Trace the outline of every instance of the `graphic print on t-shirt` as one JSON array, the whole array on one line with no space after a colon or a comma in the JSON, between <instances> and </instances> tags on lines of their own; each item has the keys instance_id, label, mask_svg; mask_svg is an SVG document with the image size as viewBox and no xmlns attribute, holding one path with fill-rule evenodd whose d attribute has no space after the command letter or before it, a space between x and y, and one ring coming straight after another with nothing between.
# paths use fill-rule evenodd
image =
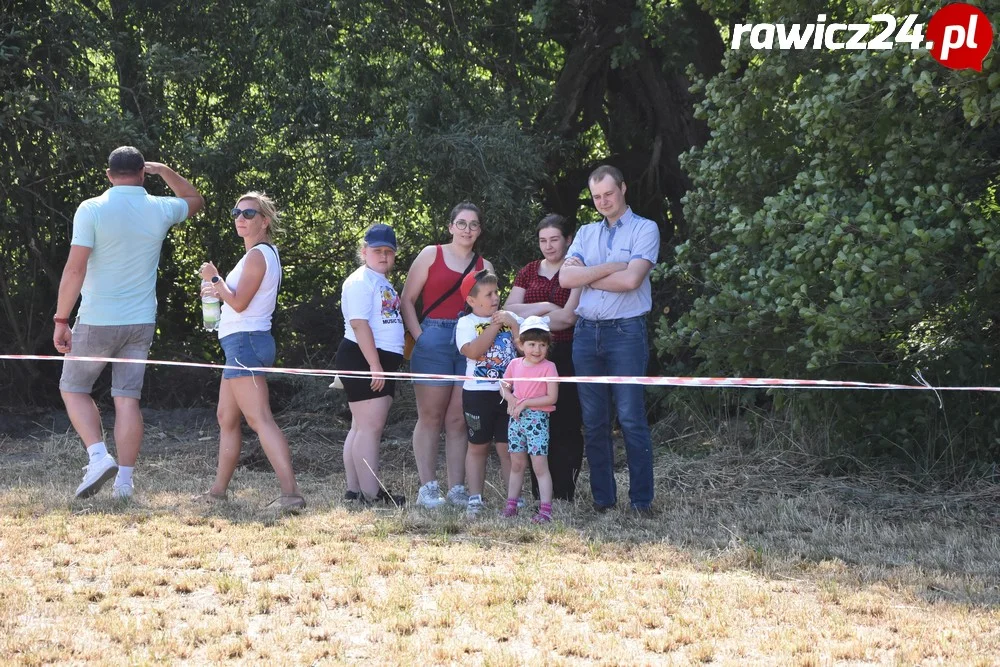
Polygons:
<instances>
[{"instance_id":1,"label":"graphic print on t-shirt","mask_svg":"<svg viewBox=\"0 0 1000 667\"><path fill-rule=\"evenodd\" d=\"M497 380L502 378L508 364L517 356L511 330L505 326L497 334L492 344L482 359L477 360L474 375L478 378L485 378ZM476 323L475 328L477 336L481 335L485 329L490 326L490 322Z\"/></svg>"},{"instance_id":2,"label":"graphic print on t-shirt","mask_svg":"<svg viewBox=\"0 0 1000 667\"><path fill-rule=\"evenodd\" d=\"M388 284L383 284L381 291L381 315L385 324L402 323L400 308L400 299L394 288Z\"/></svg>"}]
</instances>

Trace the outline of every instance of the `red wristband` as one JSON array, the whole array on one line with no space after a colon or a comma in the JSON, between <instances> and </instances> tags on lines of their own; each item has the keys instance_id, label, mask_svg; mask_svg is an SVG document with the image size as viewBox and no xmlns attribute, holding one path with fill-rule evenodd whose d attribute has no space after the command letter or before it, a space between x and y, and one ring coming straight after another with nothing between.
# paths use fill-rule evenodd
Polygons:
<instances>
[{"instance_id":1,"label":"red wristband","mask_svg":"<svg viewBox=\"0 0 1000 667\"><path fill-rule=\"evenodd\" d=\"M67 325L71 322L69 318L61 318L57 316L53 316L53 320L56 324L60 324Z\"/></svg>"}]
</instances>

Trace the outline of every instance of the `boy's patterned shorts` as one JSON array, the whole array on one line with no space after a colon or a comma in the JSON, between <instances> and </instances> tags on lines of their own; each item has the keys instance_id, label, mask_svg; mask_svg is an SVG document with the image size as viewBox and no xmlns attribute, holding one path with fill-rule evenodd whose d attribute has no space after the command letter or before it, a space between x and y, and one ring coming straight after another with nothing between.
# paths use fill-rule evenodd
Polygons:
<instances>
[{"instance_id":1,"label":"boy's patterned shorts","mask_svg":"<svg viewBox=\"0 0 1000 667\"><path fill-rule=\"evenodd\" d=\"M549 451L549 412L530 409L524 409L521 414L519 419L510 418L508 425L508 451L512 453L527 453L532 456L547 456Z\"/></svg>"}]
</instances>

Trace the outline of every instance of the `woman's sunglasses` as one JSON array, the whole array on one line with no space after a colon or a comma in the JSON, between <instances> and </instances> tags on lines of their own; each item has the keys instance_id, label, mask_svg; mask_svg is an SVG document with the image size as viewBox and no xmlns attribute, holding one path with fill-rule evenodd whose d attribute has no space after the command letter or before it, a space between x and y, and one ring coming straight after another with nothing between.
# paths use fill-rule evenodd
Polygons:
<instances>
[{"instance_id":1,"label":"woman's sunglasses","mask_svg":"<svg viewBox=\"0 0 1000 667\"><path fill-rule=\"evenodd\" d=\"M250 220L254 218L259 212L258 210L251 208L241 210L238 208L234 208L231 212L232 218L237 218L241 215L246 219Z\"/></svg>"}]
</instances>

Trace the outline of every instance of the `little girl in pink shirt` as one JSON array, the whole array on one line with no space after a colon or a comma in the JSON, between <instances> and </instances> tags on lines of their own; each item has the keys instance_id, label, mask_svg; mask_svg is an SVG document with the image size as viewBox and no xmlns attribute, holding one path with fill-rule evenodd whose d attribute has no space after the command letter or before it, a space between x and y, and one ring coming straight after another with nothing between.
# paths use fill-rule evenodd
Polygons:
<instances>
[{"instance_id":1,"label":"little girl in pink shirt","mask_svg":"<svg viewBox=\"0 0 1000 667\"><path fill-rule=\"evenodd\" d=\"M501 382L501 393L508 406L509 421L508 430L508 446L511 462L507 503L502 513L505 518L517 515L517 503L529 457L538 482L540 505L538 513L532 518L535 523L551 522L553 489L548 464L549 436L549 413L554 410L558 395L558 383L533 380L546 377L559 377L555 364L547 359L551 336L548 324L540 317L528 316L520 326L518 343L525 356L512 360L504 372L505 381Z\"/></svg>"}]
</instances>

